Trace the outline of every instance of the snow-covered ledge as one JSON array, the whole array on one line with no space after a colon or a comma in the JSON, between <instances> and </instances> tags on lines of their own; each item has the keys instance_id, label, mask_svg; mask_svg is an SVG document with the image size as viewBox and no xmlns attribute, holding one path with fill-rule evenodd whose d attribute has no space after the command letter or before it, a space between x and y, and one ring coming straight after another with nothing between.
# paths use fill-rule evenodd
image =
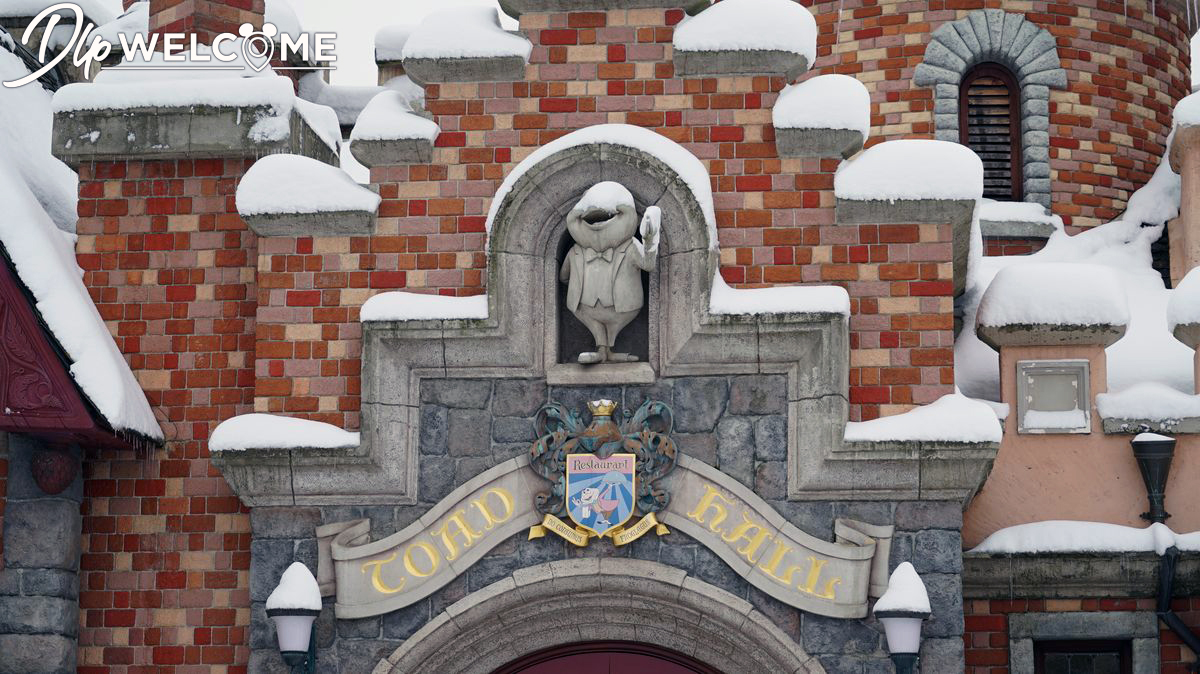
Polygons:
<instances>
[{"instance_id":1,"label":"snow-covered ledge","mask_svg":"<svg viewBox=\"0 0 1200 674\"><path fill-rule=\"evenodd\" d=\"M1128 301L1122 283L1111 268L1097 265L1067 263L1012 265L998 273L981 300L977 317L977 332L981 340L998 350L1008 346L1084 346L1107 347L1123 337L1129 319Z\"/></svg>"},{"instance_id":2,"label":"snow-covered ledge","mask_svg":"<svg viewBox=\"0 0 1200 674\"><path fill-rule=\"evenodd\" d=\"M405 71L414 82L421 84L449 82L522 81L532 48L531 43L522 36L505 31L501 26L497 9L485 7L458 7L436 11L428 15L405 42L402 52Z\"/></svg>"},{"instance_id":3,"label":"snow-covered ledge","mask_svg":"<svg viewBox=\"0 0 1200 674\"><path fill-rule=\"evenodd\" d=\"M341 133L333 110L294 97L291 81L284 77L219 77L170 81L141 81L128 79L130 74L104 71L94 83L73 83L58 91L53 101L54 121L52 152L69 165L98 160L255 157L283 151L312 157L336 166Z\"/></svg>"},{"instance_id":4,"label":"snow-covered ledge","mask_svg":"<svg viewBox=\"0 0 1200 674\"><path fill-rule=\"evenodd\" d=\"M674 63L677 76L759 74L781 76L792 81L807 71L816 58L816 22L807 8L790 0L726 0L711 6L676 27L673 35Z\"/></svg>"},{"instance_id":5,"label":"snow-covered ledge","mask_svg":"<svg viewBox=\"0 0 1200 674\"><path fill-rule=\"evenodd\" d=\"M341 169L307 157L288 154L266 156L254 164L242 178L237 188L236 201L239 213L251 229L261 236L339 236L373 233L380 196L356 182Z\"/></svg>"},{"instance_id":6,"label":"snow-covered ledge","mask_svg":"<svg viewBox=\"0 0 1200 674\"><path fill-rule=\"evenodd\" d=\"M434 122L413 112L403 95L397 91L386 91L375 96L367 105L358 117L350 137L350 150L354 157L366 167L403 164L426 163L431 160L434 143L440 132L440 127Z\"/></svg>"},{"instance_id":7,"label":"snow-covered ledge","mask_svg":"<svg viewBox=\"0 0 1200 674\"><path fill-rule=\"evenodd\" d=\"M832 74L815 77L797 85L789 85L784 88L773 108L772 115L777 149L780 157L851 157L862 149L870 129L870 96L865 86L855 78L846 75Z\"/></svg>"}]
</instances>

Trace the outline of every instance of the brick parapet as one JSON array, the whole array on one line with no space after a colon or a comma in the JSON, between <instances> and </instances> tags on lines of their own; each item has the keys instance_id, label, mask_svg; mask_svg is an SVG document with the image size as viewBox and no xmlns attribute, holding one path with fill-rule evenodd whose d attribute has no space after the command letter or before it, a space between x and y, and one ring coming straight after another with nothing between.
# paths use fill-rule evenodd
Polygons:
<instances>
[{"instance_id":1,"label":"brick parapet","mask_svg":"<svg viewBox=\"0 0 1200 674\"><path fill-rule=\"evenodd\" d=\"M109 451L91 452L85 465L79 672L131 672L160 667L245 672L248 614L249 524L247 513L208 459L207 436L219 421L253 410L256 238L237 216L232 197L238 179L250 164L246 159L185 161L88 163L81 165L77 255L87 287L167 432L166 447L143 456Z\"/></svg>"}]
</instances>

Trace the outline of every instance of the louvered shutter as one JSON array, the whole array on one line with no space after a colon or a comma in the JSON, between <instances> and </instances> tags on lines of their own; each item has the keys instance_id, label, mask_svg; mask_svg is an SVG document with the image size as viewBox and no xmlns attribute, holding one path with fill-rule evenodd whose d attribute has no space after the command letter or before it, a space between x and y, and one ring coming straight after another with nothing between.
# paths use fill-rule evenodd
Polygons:
<instances>
[{"instance_id":1,"label":"louvered shutter","mask_svg":"<svg viewBox=\"0 0 1200 674\"><path fill-rule=\"evenodd\" d=\"M1019 91L1014 78L1008 70L997 64L982 64L971 71L963 80L960 90L960 119L961 141L980 156L984 165L984 196L993 199L1019 202L1022 198L1022 186Z\"/></svg>"}]
</instances>

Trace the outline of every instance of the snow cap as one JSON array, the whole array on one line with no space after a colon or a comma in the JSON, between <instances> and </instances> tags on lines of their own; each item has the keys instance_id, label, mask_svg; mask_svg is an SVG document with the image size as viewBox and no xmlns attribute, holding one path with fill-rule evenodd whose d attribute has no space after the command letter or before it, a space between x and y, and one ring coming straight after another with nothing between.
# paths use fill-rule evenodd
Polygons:
<instances>
[{"instance_id":1,"label":"snow cap","mask_svg":"<svg viewBox=\"0 0 1200 674\"><path fill-rule=\"evenodd\" d=\"M902 562L892 573L889 579L887 592L876 602L873 611L877 617L882 613L899 612L904 613L931 614L931 608L926 588L922 580L910 562Z\"/></svg>"},{"instance_id":2,"label":"snow cap","mask_svg":"<svg viewBox=\"0 0 1200 674\"><path fill-rule=\"evenodd\" d=\"M841 74L830 74L812 78L801 83L784 87L772 110L774 128L825 129L846 129L860 132L866 139L870 130L870 96L865 86L853 77Z\"/></svg>"},{"instance_id":3,"label":"snow cap","mask_svg":"<svg viewBox=\"0 0 1200 674\"><path fill-rule=\"evenodd\" d=\"M842 164L835 175L835 193L838 199L859 200L918 200L922 199L979 200L983 193L983 164L978 155L968 147L954 142L918 139L903 139L880 143L868 149L852 160Z\"/></svg>"},{"instance_id":4,"label":"snow cap","mask_svg":"<svg viewBox=\"0 0 1200 674\"><path fill-rule=\"evenodd\" d=\"M306 565L300 562L293 562L283 573L278 584L268 598L265 606L266 610L307 610L320 611L322 607L320 588L315 578Z\"/></svg>"},{"instance_id":5,"label":"snow cap","mask_svg":"<svg viewBox=\"0 0 1200 674\"><path fill-rule=\"evenodd\" d=\"M527 61L533 47L527 39L504 30L500 21L499 10L493 7L473 6L461 6L435 11L426 16L406 41L401 51L402 59L449 59L503 57L519 56Z\"/></svg>"},{"instance_id":6,"label":"snow cap","mask_svg":"<svg viewBox=\"0 0 1200 674\"><path fill-rule=\"evenodd\" d=\"M1167 307L1167 314L1168 330L1173 331L1177 325L1200 324L1200 266L1189 271L1175 289L1171 291Z\"/></svg>"},{"instance_id":7,"label":"snow cap","mask_svg":"<svg viewBox=\"0 0 1200 674\"><path fill-rule=\"evenodd\" d=\"M997 274L984 295L978 310L978 324L993 327L1012 325L1104 325L1123 326L1128 324L1130 313L1125 288L1114 270L1108 266L1074 263L1039 263L1009 266Z\"/></svg>"},{"instance_id":8,"label":"snow cap","mask_svg":"<svg viewBox=\"0 0 1200 674\"><path fill-rule=\"evenodd\" d=\"M810 66L816 59L816 23L809 9L791 0L723 0L677 26L673 36L673 47L679 51L755 51L759 50L784 51L804 55Z\"/></svg>"},{"instance_id":9,"label":"snow cap","mask_svg":"<svg viewBox=\"0 0 1200 674\"><path fill-rule=\"evenodd\" d=\"M628 189L619 183L611 181L604 181L594 185L585 192L583 196L575 206L576 210L586 211L595 208L613 210L622 205L634 207L634 198Z\"/></svg>"},{"instance_id":10,"label":"snow cap","mask_svg":"<svg viewBox=\"0 0 1200 674\"><path fill-rule=\"evenodd\" d=\"M234 416L219 424L213 431L209 440L209 448L211 452L252 450L257 449L291 449L300 448L335 449L356 447L361 439L359 433L348 432L331 424L312 420L257 413Z\"/></svg>"}]
</instances>

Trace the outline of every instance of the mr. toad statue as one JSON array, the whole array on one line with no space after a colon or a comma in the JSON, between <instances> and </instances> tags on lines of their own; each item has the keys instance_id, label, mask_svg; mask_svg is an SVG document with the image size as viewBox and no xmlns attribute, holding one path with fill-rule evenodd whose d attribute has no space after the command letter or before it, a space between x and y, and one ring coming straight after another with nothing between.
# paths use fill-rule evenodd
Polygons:
<instances>
[{"instance_id":1,"label":"mr. toad statue","mask_svg":"<svg viewBox=\"0 0 1200 674\"><path fill-rule=\"evenodd\" d=\"M591 187L567 215L567 228L575 243L568 252L560 273L560 280L568 284L566 306L590 331L595 339L596 351L579 353L578 362L582 364L637 361L637 356L612 351L618 333L635 318L644 304L641 272L655 270L661 213L658 207L652 206L646 209L640 225L641 242L633 236L639 229L633 196L624 186L607 180Z\"/></svg>"}]
</instances>

